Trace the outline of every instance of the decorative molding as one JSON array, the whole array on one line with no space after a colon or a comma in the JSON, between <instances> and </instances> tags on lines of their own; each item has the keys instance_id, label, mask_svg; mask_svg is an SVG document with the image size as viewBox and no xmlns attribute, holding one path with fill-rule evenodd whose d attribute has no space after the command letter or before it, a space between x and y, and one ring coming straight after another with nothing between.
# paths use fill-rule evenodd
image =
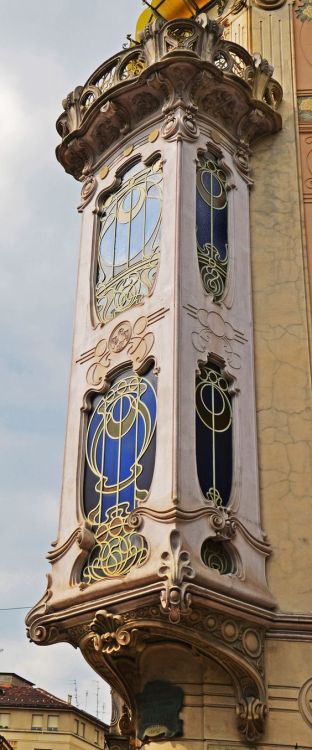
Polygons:
<instances>
[{"instance_id":1,"label":"decorative molding","mask_svg":"<svg viewBox=\"0 0 312 750\"><path fill-rule=\"evenodd\" d=\"M193 107L186 107L178 106L175 108L165 110L165 121L161 133L162 137L169 141L176 140L174 139L181 140L193 141L198 138L199 132L195 116L197 108Z\"/></svg>"},{"instance_id":2,"label":"decorative molding","mask_svg":"<svg viewBox=\"0 0 312 750\"><path fill-rule=\"evenodd\" d=\"M312 728L312 678L309 678L302 686L300 690L298 700L300 713L305 722Z\"/></svg>"},{"instance_id":3,"label":"decorative molding","mask_svg":"<svg viewBox=\"0 0 312 750\"><path fill-rule=\"evenodd\" d=\"M207 13L200 13L197 19L188 20L178 19L174 22L150 25L142 36L142 41L133 48L122 51L106 62L89 78L84 87L78 87L63 102L64 111L57 122L57 129L63 141L57 148L57 157L67 171L77 179L90 175L90 170L119 140L142 124L155 128L158 119L166 115L161 135L167 139L181 138L192 141L198 137L198 116L220 124L239 141L250 142L261 135L273 133L281 128L281 119L275 112L282 100L282 88L272 77L273 68L259 55L252 56L242 47L223 38L223 25L209 19ZM277 7L285 0L257 0L264 8ZM220 0L219 9L225 4Z\"/></svg>"},{"instance_id":4,"label":"decorative molding","mask_svg":"<svg viewBox=\"0 0 312 750\"><path fill-rule=\"evenodd\" d=\"M264 731L265 720L268 712L267 704L257 698L249 696L240 701L236 708L236 712L238 720L238 726L239 730L244 736L248 742L253 742L259 739L262 735Z\"/></svg>"},{"instance_id":5,"label":"decorative molding","mask_svg":"<svg viewBox=\"0 0 312 750\"><path fill-rule=\"evenodd\" d=\"M255 6L262 9L263 10L270 11L275 10L283 6L286 2L286 0L255 0Z\"/></svg>"},{"instance_id":6,"label":"decorative molding","mask_svg":"<svg viewBox=\"0 0 312 750\"><path fill-rule=\"evenodd\" d=\"M98 612L90 628L89 634L80 640L80 646L86 659L98 671L110 675L110 680L124 696L133 696L129 703L135 704L134 698L136 681L135 672L124 670L125 654L129 656L129 664L146 646L146 642L153 638L163 642L187 643L203 656L216 660L228 673L231 678L236 696L236 711L239 729L244 738L249 742L259 739L264 729L264 724L267 713L264 677L264 632L261 627L247 623L226 614L222 615L212 610L187 607L181 619L168 619L167 613L162 606L150 605L131 610L118 615L103 611ZM179 538L174 546L181 549ZM181 580L181 575L177 574L175 578Z\"/></svg>"},{"instance_id":7,"label":"decorative molding","mask_svg":"<svg viewBox=\"0 0 312 750\"><path fill-rule=\"evenodd\" d=\"M195 572L190 563L190 557L188 552L182 550L182 543L180 533L174 529L170 534L170 552L163 552L161 556L162 565L159 569L158 575L162 578L166 579L165 587L161 593L161 606L164 612L169 612L169 619L171 623L180 623L181 615L190 612L191 600L191 595L187 592L188 584L184 579L191 579L195 577Z\"/></svg>"},{"instance_id":8,"label":"decorative molding","mask_svg":"<svg viewBox=\"0 0 312 750\"><path fill-rule=\"evenodd\" d=\"M94 176L88 176L84 181L81 192L81 202L78 208L78 212L82 212L84 208L88 205L96 190L98 182Z\"/></svg>"},{"instance_id":9,"label":"decorative molding","mask_svg":"<svg viewBox=\"0 0 312 750\"><path fill-rule=\"evenodd\" d=\"M110 655L119 652L121 648L128 646L134 640L135 630L127 630L124 626L124 618L119 615L115 615L105 610L101 610L97 612L95 617L91 624L90 629L91 634L95 651Z\"/></svg>"},{"instance_id":10,"label":"decorative molding","mask_svg":"<svg viewBox=\"0 0 312 750\"><path fill-rule=\"evenodd\" d=\"M105 385L108 372L115 357L127 348L127 354L131 360L134 371L139 371L144 365L153 347L155 339L153 331L148 331L148 328L156 323L164 317L169 310L165 308L161 308L148 316L140 316L133 325L127 320L121 322L116 325L112 331L108 339L101 339L96 346L85 352L77 359L77 363L84 364L90 360L94 360L87 372L87 383L97 390L101 390Z\"/></svg>"},{"instance_id":11,"label":"decorative molding","mask_svg":"<svg viewBox=\"0 0 312 750\"><path fill-rule=\"evenodd\" d=\"M199 352L207 356L211 353L219 354L221 353L228 368L235 371L240 369L241 365L241 358L236 348L235 344L243 345L248 342L244 334L233 327L223 316L221 311L198 309L189 304L185 308L189 316L198 321L202 327L199 331L192 331L192 340L194 348Z\"/></svg>"}]
</instances>

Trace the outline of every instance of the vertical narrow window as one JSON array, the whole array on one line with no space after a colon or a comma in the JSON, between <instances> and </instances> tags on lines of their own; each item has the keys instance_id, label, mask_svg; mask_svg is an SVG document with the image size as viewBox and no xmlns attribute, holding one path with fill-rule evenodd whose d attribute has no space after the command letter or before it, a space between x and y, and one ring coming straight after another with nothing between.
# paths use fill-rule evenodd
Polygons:
<instances>
[{"instance_id":1,"label":"vertical narrow window","mask_svg":"<svg viewBox=\"0 0 312 750\"><path fill-rule=\"evenodd\" d=\"M141 302L144 296L152 292L155 283L159 259L162 201L162 172L160 160L147 167L139 163L126 172L118 190L112 193L106 198L101 213L98 246L96 288L95 293L97 314L101 322L105 323L112 319L119 313Z\"/></svg>"},{"instance_id":2,"label":"vertical narrow window","mask_svg":"<svg viewBox=\"0 0 312 750\"><path fill-rule=\"evenodd\" d=\"M228 260L228 202L226 186L226 175L218 166L216 158L211 155L206 155L206 158L201 160L197 170L196 211L196 228L198 263L202 281L205 291L213 296L215 301L219 301L224 293L227 274Z\"/></svg>"},{"instance_id":3,"label":"vertical narrow window","mask_svg":"<svg viewBox=\"0 0 312 750\"><path fill-rule=\"evenodd\" d=\"M196 378L196 449L197 469L199 481L203 494L216 505L226 506L230 498L232 483L233 460L232 455L232 410L231 397L229 393L229 384L223 376L219 367L211 362L206 365L200 365L200 372Z\"/></svg>"},{"instance_id":4,"label":"vertical narrow window","mask_svg":"<svg viewBox=\"0 0 312 750\"><path fill-rule=\"evenodd\" d=\"M89 583L102 578L126 574L133 565L140 565L144 563L147 555L147 545L143 536L138 533L131 523L131 514L135 509L139 500L146 499L151 485L154 467L156 442L156 378L152 368L146 375L140 376L129 370L118 376L105 395L98 395L94 398L86 438L85 451L86 455L84 485L84 514L93 527L97 543L91 553L83 572L83 580Z\"/></svg>"}]
</instances>

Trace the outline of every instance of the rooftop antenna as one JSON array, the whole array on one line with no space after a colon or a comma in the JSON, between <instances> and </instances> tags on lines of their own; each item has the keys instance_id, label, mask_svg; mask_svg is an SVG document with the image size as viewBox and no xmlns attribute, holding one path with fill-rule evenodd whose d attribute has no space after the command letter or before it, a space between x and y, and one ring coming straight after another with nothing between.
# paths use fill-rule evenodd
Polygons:
<instances>
[{"instance_id":1,"label":"rooftop antenna","mask_svg":"<svg viewBox=\"0 0 312 750\"><path fill-rule=\"evenodd\" d=\"M85 695L85 710L87 710L88 696L88 690L86 690Z\"/></svg>"},{"instance_id":2,"label":"rooftop antenna","mask_svg":"<svg viewBox=\"0 0 312 750\"><path fill-rule=\"evenodd\" d=\"M77 680L75 679L70 681L70 684L73 684L74 688L75 702L76 706L79 707L78 697Z\"/></svg>"}]
</instances>

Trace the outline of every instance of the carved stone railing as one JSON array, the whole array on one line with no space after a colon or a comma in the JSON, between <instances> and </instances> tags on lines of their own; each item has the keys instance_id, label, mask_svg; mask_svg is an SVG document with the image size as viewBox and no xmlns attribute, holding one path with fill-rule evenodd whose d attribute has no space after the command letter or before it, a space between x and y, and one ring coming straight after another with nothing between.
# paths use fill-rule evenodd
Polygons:
<instances>
[{"instance_id":1,"label":"carved stone railing","mask_svg":"<svg viewBox=\"0 0 312 750\"><path fill-rule=\"evenodd\" d=\"M157 110L172 106L172 89L177 89L177 62L183 79L180 88L180 98L184 100L185 89L189 89L188 100L184 102L187 108L193 107L216 120L224 119L225 108L232 121L235 100L242 119L247 112L242 99L248 104L248 115L255 114L252 118L255 126L255 119L262 120L260 129L261 133L279 130L278 120L268 114L267 105L274 113L282 99L282 88L272 77L273 67L258 54L250 55L243 47L222 38L223 27L203 13L196 19L164 22L160 19L146 27L139 43L119 53L101 65L88 80L84 87L79 86L63 100L64 111L58 119L56 127L62 138L62 143L57 149L57 157L69 173L80 179L90 172L92 166L103 152L122 136L135 128L137 124L157 114ZM250 143L257 135L257 127L247 128L247 132L243 134L244 126L237 129L236 137L243 138Z\"/></svg>"}]
</instances>

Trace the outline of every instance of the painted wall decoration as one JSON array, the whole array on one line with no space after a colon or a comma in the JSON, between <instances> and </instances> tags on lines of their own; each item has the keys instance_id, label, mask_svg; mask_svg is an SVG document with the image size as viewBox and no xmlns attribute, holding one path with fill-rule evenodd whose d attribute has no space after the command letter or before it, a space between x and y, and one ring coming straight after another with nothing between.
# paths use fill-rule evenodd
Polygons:
<instances>
[{"instance_id":1,"label":"painted wall decoration","mask_svg":"<svg viewBox=\"0 0 312 750\"><path fill-rule=\"evenodd\" d=\"M138 519L134 512L139 501L146 500L153 477L156 443L156 377L152 368L146 375L140 376L128 370L119 375L104 395L94 395L85 442L85 463L83 509L85 517L93 528L97 544L91 553L83 571L82 582L89 583L107 577L113 577L126 574L133 565L141 565L145 562L148 550L146 540L137 530Z\"/></svg>"},{"instance_id":2,"label":"painted wall decoration","mask_svg":"<svg viewBox=\"0 0 312 750\"><path fill-rule=\"evenodd\" d=\"M229 383L223 376L220 368L213 363L203 364L199 365L200 371L196 378L196 451L197 469L200 486L205 497L217 506L226 506L230 498L232 483L233 462L232 451L232 411L231 396L229 392Z\"/></svg>"},{"instance_id":3,"label":"painted wall decoration","mask_svg":"<svg viewBox=\"0 0 312 750\"><path fill-rule=\"evenodd\" d=\"M196 230L198 262L202 281L205 291L212 295L215 301L220 300L224 294L228 263L228 202L226 186L226 176L223 170L219 168L215 157L208 154L205 158L201 158L197 171L196 208Z\"/></svg>"},{"instance_id":4,"label":"painted wall decoration","mask_svg":"<svg viewBox=\"0 0 312 750\"><path fill-rule=\"evenodd\" d=\"M160 159L149 167L138 162L124 174L120 187L109 195L104 202L101 214L99 228L95 299L97 315L101 323L106 323L118 314L141 302L144 296L151 293L155 283L159 259L162 204L162 171Z\"/></svg>"}]
</instances>

